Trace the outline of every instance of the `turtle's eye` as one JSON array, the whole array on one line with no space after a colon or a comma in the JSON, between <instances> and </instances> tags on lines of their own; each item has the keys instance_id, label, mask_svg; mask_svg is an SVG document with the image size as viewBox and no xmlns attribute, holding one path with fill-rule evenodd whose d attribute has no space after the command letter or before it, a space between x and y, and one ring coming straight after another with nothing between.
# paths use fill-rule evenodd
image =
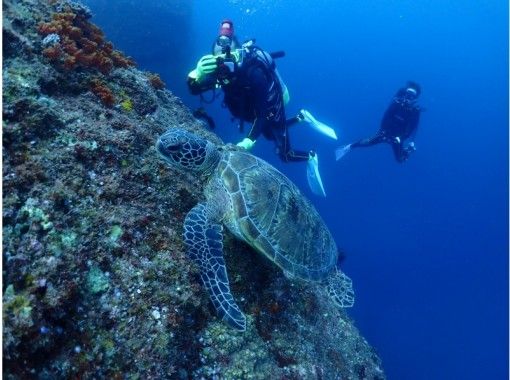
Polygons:
<instances>
[{"instance_id":1,"label":"turtle's eye","mask_svg":"<svg viewBox=\"0 0 510 380\"><path fill-rule=\"evenodd\" d=\"M171 143L167 145L166 146L166 150L171 153L175 153L179 152L182 148L182 144L177 142L173 142L175 143Z\"/></svg>"},{"instance_id":2,"label":"turtle's eye","mask_svg":"<svg viewBox=\"0 0 510 380\"><path fill-rule=\"evenodd\" d=\"M182 138L175 138L167 140L165 143L167 151L171 153L178 153L178 152L183 150L184 149L184 145L187 143L187 139L180 137Z\"/></svg>"},{"instance_id":3,"label":"turtle's eye","mask_svg":"<svg viewBox=\"0 0 510 380\"><path fill-rule=\"evenodd\" d=\"M170 154L173 155L177 154L182 148L182 144L175 140L167 139L163 138L158 141L157 146L158 151L165 156Z\"/></svg>"}]
</instances>

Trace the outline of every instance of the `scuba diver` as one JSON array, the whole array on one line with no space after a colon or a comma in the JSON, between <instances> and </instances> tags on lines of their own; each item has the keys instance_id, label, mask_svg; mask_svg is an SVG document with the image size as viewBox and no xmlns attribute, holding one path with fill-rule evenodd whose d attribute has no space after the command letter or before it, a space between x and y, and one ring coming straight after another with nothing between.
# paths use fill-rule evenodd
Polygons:
<instances>
[{"instance_id":1,"label":"scuba diver","mask_svg":"<svg viewBox=\"0 0 510 380\"><path fill-rule=\"evenodd\" d=\"M288 128L302 121L307 122L315 129L333 139L337 138L334 130L318 121L307 110L301 110L296 117L286 120L285 107L289 100L288 90L277 70L274 59L284 56L284 52L269 53L256 46L253 39L240 45L234 34L234 27L231 20L223 20L220 25L219 34L212 47L212 54L206 55L199 60L196 68L189 73L187 81L191 94L201 96L206 91L221 87L224 93L224 103L234 117L240 120L241 132L244 121L252 124L247 136L236 145L249 151L261 135L275 142L278 155L285 162L307 161L307 181L315 194L326 196L318 168L318 155L313 151L300 151L291 148Z\"/></svg>"},{"instance_id":2,"label":"scuba diver","mask_svg":"<svg viewBox=\"0 0 510 380\"><path fill-rule=\"evenodd\" d=\"M336 150L336 160L340 160L344 156L353 148L372 146L381 143L388 143L392 146L395 158L400 164L409 158L410 154L416 150L414 142L414 138L417 130L420 114L424 110L417 104L417 100L421 93L420 85L410 80L405 87L399 89L393 99L392 102L384 114L379 131L372 138L363 139L345 146L341 147ZM409 139L411 141L404 146L404 141Z\"/></svg>"}]
</instances>

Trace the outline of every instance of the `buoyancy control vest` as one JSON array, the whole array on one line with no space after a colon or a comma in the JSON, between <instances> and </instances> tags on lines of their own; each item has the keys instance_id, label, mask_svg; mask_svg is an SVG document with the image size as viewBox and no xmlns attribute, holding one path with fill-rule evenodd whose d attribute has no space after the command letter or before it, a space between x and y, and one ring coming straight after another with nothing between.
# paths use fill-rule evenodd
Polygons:
<instances>
[{"instance_id":1,"label":"buoyancy control vest","mask_svg":"<svg viewBox=\"0 0 510 380\"><path fill-rule=\"evenodd\" d=\"M242 45L242 49L238 49L239 59L239 63L237 63L234 70L226 77L224 81L220 81L225 94L224 103L229 109L233 116L252 123L255 118L255 112L254 105L257 100L252 98L253 94L251 90L250 76L253 70L258 69L262 70L265 78L270 87L276 86L277 97L281 98L283 93L284 85L278 72L273 58L271 54L259 48L250 41Z\"/></svg>"}]
</instances>

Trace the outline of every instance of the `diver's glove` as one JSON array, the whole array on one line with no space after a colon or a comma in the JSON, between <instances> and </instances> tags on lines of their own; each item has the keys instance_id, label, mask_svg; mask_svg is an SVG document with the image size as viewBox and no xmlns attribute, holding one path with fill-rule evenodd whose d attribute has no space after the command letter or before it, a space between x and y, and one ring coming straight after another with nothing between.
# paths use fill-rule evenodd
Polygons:
<instances>
[{"instance_id":1,"label":"diver's glove","mask_svg":"<svg viewBox=\"0 0 510 380\"><path fill-rule=\"evenodd\" d=\"M206 75L213 73L217 68L217 64L216 57L213 55L205 55L199 60L195 71L196 71L196 79L199 83Z\"/></svg>"},{"instance_id":2,"label":"diver's glove","mask_svg":"<svg viewBox=\"0 0 510 380\"><path fill-rule=\"evenodd\" d=\"M256 141L254 141L248 138L244 138L242 141L236 144L239 147L243 148L247 150L250 150L254 145Z\"/></svg>"}]
</instances>

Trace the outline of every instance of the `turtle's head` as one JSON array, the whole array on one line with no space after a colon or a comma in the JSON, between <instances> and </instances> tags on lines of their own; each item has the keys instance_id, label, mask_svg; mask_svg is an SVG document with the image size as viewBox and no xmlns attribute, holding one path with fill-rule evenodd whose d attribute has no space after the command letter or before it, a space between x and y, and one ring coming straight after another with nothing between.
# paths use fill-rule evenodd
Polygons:
<instances>
[{"instance_id":1,"label":"turtle's head","mask_svg":"<svg viewBox=\"0 0 510 380\"><path fill-rule=\"evenodd\" d=\"M156 144L156 148L161 157L171 165L179 169L186 171L190 171L198 173L205 173L213 169L219 161L220 153L214 144L201 137L183 129L170 129L160 136Z\"/></svg>"}]
</instances>

